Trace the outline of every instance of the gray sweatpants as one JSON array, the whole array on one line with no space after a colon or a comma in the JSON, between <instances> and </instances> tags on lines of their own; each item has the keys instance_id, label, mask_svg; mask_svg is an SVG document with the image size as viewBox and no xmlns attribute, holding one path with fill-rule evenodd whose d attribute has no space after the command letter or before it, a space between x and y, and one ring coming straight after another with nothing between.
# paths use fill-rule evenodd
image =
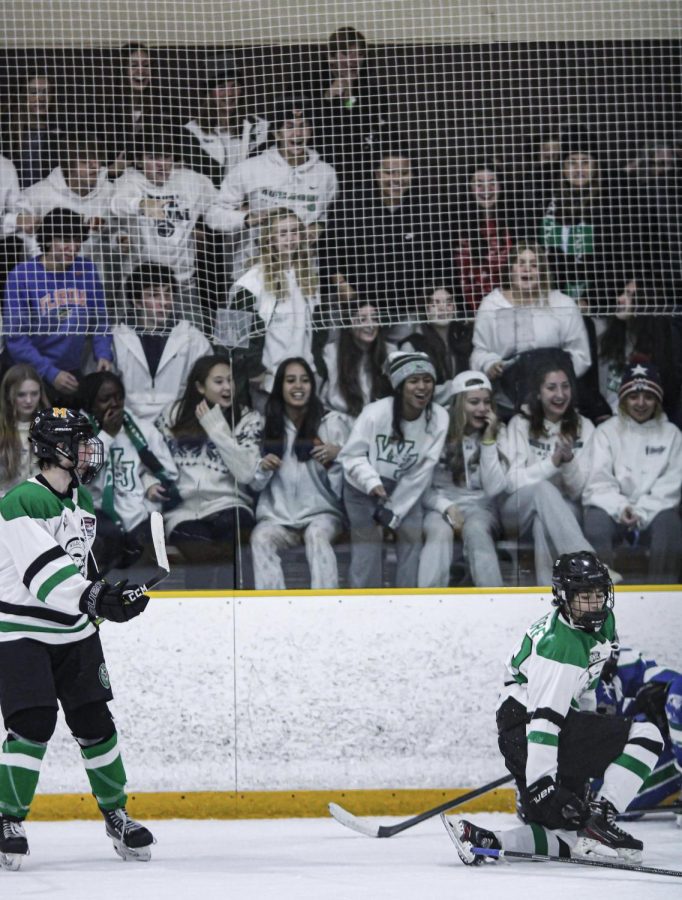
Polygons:
<instances>
[{"instance_id":1,"label":"gray sweatpants","mask_svg":"<svg viewBox=\"0 0 682 900\"><path fill-rule=\"evenodd\" d=\"M532 532L534 547L536 581L538 585L551 585L553 561L562 554L594 549L583 533L576 517L574 505L548 480L536 484L525 486L511 494L503 501L501 508L502 525L508 537L520 537Z\"/></svg>"},{"instance_id":2,"label":"gray sweatpants","mask_svg":"<svg viewBox=\"0 0 682 900\"><path fill-rule=\"evenodd\" d=\"M350 584L351 588L380 588L384 586L383 563L383 528L374 522L372 515L376 507L376 498L359 491L344 481L344 502L351 529L351 549ZM421 503L417 502L402 521L396 533L396 551L397 561L395 587L414 588L417 584L419 559L422 543L423 512Z\"/></svg>"},{"instance_id":3,"label":"gray sweatpants","mask_svg":"<svg viewBox=\"0 0 682 900\"><path fill-rule=\"evenodd\" d=\"M337 561L332 544L342 531L342 520L337 516L327 513L320 513L304 528L294 528L267 521L259 522L252 531L251 543L254 571L254 581L256 590L284 590L286 586L280 558L280 551L304 544L306 556L310 570L312 589L336 589L338 585L338 570Z\"/></svg>"},{"instance_id":4,"label":"gray sweatpants","mask_svg":"<svg viewBox=\"0 0 682 900\"><path fill-rule=\"evenodd\" d=\"M642 531L642 543L649 548L648 583L659 584L673 584L678 582L682 565L682 525L677 508L671 508L662 511L655 516L648 528ZM587 506L584 513L585 533L594 545L596 554L607 565L613 569L615 545L625 540L627 527L613 520L609 514L599 507Z\"/></svg>"},{"instance_id":5,"label":"gray sweatpants","mask_svg":"<svg viewBox=\"0 0 682 900\"><path fill-rule=\"evenodd\" d=\"M462 532L463 554L468 563L475 586L495 587L504 585L496 549L494 536L499 530L499 520L495 512L484 505L473 505L463 511L464 521ZM450 580L450 573L453 557L453 543L456 539L450 526L437 511L428 510L424 519L424 543L420 557L417 587L448 587Z\"/></svg>"}]
</instances>

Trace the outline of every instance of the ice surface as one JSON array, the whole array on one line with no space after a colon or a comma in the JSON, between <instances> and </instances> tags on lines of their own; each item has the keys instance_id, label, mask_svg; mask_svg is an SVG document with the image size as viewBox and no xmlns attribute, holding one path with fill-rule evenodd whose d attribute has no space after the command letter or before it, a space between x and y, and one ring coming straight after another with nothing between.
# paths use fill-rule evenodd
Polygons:
<instances>
[{"instance_id":1,"label":"ice surface","mask_svg":"<svg viewBox=\"0 0 682 900\"><path fill-rule=\"evenodd\" d=\"M149 823L158 839L151 863L124 863L115 856L101 822L27 823L31 852L19 873L0 871L0 898L48 898L52 900L161 900L270 900L449 900L576 900L600 900L617 894L619 900L671 900L682 895L682 879L546 863L497 863L474 869L462 866L439 820L431 820L391 839L371 839L348 831L333 820L309 819L303 820L233 821L172 820ZM682 870L682 833L668 818L630 824L626 826L645 841L645 864ZM511 827L517 820L503 814L482 814L471 817L487 827ZM382 824L397 820L381 819Z\"/></svg>"}]
</instances>

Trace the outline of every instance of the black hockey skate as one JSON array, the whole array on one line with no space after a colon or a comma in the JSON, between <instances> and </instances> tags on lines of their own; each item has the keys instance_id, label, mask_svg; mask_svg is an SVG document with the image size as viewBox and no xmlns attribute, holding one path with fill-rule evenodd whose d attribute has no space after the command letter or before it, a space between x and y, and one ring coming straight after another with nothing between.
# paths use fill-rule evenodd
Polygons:
<instances>
[{"instance_id":1,"label":"black hockey skate","mask_svg":"<svg viewBox=\"0 0 682 900\"><path fill-rule=\"evenodd\" d=\"M478 847L487 849L502 850L501 844L493 832L482 828L466 820L451 821L445 814L441 814L441 818L446 829L457 850L460 859L466 865L480 865L486 861L493 862L494 858L472 853L471 847Z\"/></svg>"},{"instance_id":2,"label":"black hockey skate","mask_svg":"<svg viewBox=\"0 0 682 900\"><path fill-rule=\"evenodd\" d=\"M616 822L617 810L608 800L592 800L589 805L590 815L586 823L577 833L578 840L572 852L577 856L600 856L612 858L618 857L634 864L640 863L642 859L643 843L619 827Z\"/></svg>"},{"instance_id":3,"label":"black hockey skate","mask_svg":"<svg viewBox=\"0 0 682 900\"><path fill-rule=\"evenodd\" d=\"M28 843L22 820L0 815L0 868L15 871L19 869L25 856L29 855Z\"/></svg>"},{"instance_id":4,"label":"black hockey skate","mask_svg":"<svg viewBox=\"0 0 682 900\"><path fill-rule=\"evenodd\" d=\"M124 860L149 861L151 857L151 845L157 842L148 829L130 817L125 808L113 810L100 810L105 820L106 833L112 840L116 853Z\"/></svg>"}]
</instances>

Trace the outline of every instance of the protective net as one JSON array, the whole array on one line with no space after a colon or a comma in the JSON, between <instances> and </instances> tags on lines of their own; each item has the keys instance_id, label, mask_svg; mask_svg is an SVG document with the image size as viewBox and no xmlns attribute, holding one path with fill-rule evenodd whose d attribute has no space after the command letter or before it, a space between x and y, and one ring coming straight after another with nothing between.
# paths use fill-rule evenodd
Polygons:
<instances>
[{"instance_id":1,"label":"protective net","mask_svg":"<svg viewBox=\"0 0 682 900\"><path fill-rule=\"evenodd\" d=\"M82 285L63 285L28 308L15 278L6 289L4 333L67 331L95 331L124 320L140 331L167 329L169 318L141 305L145 285L171 276L177 313L225 346L241 346L268 327L275 307L280 318L304 315L311 330L349 325L360 299L400 338L425 319L472 321L482 300L498 288L546 302L545 267L555 287L595 316L631 309L656 314L674 312L680 280L679 4L674 2L463 2L290 3L193 1L133 3L38 2L5 4L3 59L3 171L4 279L15 263L39 253L43 242L61 237L82 243L82 254L94 262L104 298L74 311L69 293ZM541 270L534 288L509 271L520 241L529 243ZM52 211L67 208L84 217L85 233ZM451 298L437 313L431 300L437 289Z\"/></svg>"},{"instance_id":2,"label":"protective net","mask_svg":"<svg viewBox=\"0 0 682 900\"><path fill-rule=\"evenodd\" d=\"M267 493L263 463L271 475L285 454L283 417L267 420L263 444L258 423L274 392L286 407L281 362L288 357L304 357L325 407L342 416L345 434L317 429L295 450L300 463L315 460L312 485L318 489L367 404L402 390L400 416L419 409L385 361L391 349L426 351L436 373L435 400L447 406L457 392L457 374L473 368L489 375L503 421L520 410L541 365L565 369L566 390L595 424L617 410L619 385L631 362L679 425L682 376L677 300L682 280L679 3L632 0L421 0L332 0L152 0L11 2L3 7L0 191L3 366L29 362L42 377L52 402L84 407L123 442L110 462L101 508L128 485L126 473L146 464L162 486L111 512L111 540L124 541L118 559L135 560L143 550L138 512L147 504L164 505L167 531L185 559L215 567L232 554L235 585L251 585L242 558L254 520L253 490L262 491L254 516L283 524L275 536L255 530L255 586L271 589L284 585L276 553L293 547L306 526L310 492L278 507L276 492ZM327 492L333 522L319 539L326 550L308 553L313 586L344 586L354 573L339 574L329 545L350 518L353 549L359 532L351 518L392 527L394 512L376 483L352 494L345 471L344 506ZM356 574L356 586L453 584L452 533L447 525L438 567L398 555L396 578ZM486 445L502 438L490 418L459 418L440 468L444 492L468 482L466 436L474 429ZM470 546L467 564L474 584L512 583L524 568L523 515L512 503L503 525L509 541L496 547L505 574L476 571ZM374 464L393 483L412 467L430 432L412 455L389 421ZM117 367L127 396L107 408L100 384L84 374ZM226 347L236 387L222 369L191 368ZM545 451L557 467L572 460L572 451L563 440ZM457 545L460 513L454 503L431 510L454 527ZM672 536L669 569L656 577L677 581L679 541ZM583 545L582 535L552 536L552 551ZM240 458L217 449L228 421ZM19 477L17 442L6 458L12 471L0 490ZM183 498L163 480L177 463ZM575 452L589 433L571 422ZM443 439L448 425L435 403L432 412ZM549 518L564 525L568 513L562 505ZM494 491L513 489L503 472ZM536 537L536 579L550 580L537 558ZM502 532L491 517L488 540ZM28 376L13 368L12 385Z\"/></svg>"}]
</instances>

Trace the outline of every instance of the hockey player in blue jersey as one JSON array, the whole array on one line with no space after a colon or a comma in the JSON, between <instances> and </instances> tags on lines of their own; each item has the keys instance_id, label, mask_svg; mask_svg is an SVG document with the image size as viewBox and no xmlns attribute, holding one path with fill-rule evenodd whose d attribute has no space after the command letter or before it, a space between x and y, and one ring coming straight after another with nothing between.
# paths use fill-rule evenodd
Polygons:
<instances>
[{"instance_id":1,"label":"hockey player in blue jersey","mask_svg":"<svg viewBox=\"0 0 682 900\"><path fill-rule=\"evenodd\" d=\"M655 660L646 658L643 653L628 647L616 647L604 668L597 689L597 708L601 713L633 717L635 720L655 722L666 743L657 764L628 808L628 812L657 806L682 788L682 673L657 664ZM678 825L682 826L682 816L678 816Z\"/></svg>"}]
</instances>

